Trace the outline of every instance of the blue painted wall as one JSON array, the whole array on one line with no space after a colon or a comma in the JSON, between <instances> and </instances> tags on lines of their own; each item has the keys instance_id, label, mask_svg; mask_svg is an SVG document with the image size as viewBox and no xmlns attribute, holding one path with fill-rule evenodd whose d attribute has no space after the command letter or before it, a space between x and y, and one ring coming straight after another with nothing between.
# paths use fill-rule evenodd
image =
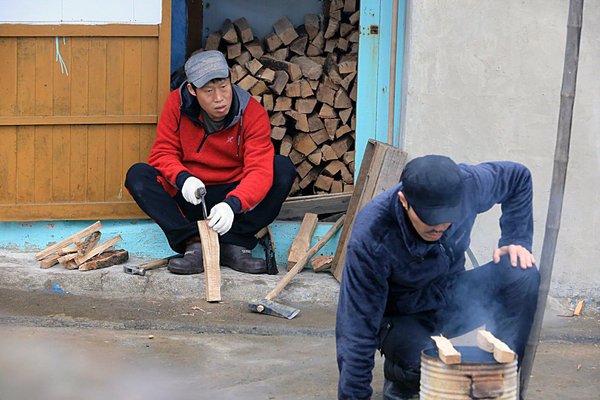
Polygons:
<instances>
[{"instance_id":1,"label":"blue painted wall","mask_svg":"<svg viewBox=\"0 0 600 400\"><path fill-rule=\"evenodd\" d=\"M361 0L360 29L357 101L356 149L355 164L359 169L367 142L371 138L383 142L388 143L388 126L390 82L391 73L390 69L392 52L396 53L394 123L392 144L398 146L400 133L402 80L404 44L404 36L406 1L398 0L397 37L397 47L392 50L393 17L393 1L387 0Z\"/></svg>"},{"instance_id":2,"label":"blue painted wall","mask_svg":"<svg viewBox=\"0 0 600 400\"><path fill-rule=\"evenodd\" d=\"M38 251L45 248L48 244L58 242L82 230L96 221L39 221L37 222L0 222L0 248ZM115 247L125 249L133 256L140 256L154 258L162 258L174 254L168 245L162 232L155 223L149 220L110 220L102 222L102 241L120 234L123 240ZM271 224L271 228L278 262L283 265L287 263L287 252L300 227L300 223L279 221ZM318 254L323 255L334 255L340 233L339 230ZM312 246L332 227L333 223L319 223L312 240ZM256 256L264 256L264 251L259 244L252 253Z\"/></svg>"}]
</instances>

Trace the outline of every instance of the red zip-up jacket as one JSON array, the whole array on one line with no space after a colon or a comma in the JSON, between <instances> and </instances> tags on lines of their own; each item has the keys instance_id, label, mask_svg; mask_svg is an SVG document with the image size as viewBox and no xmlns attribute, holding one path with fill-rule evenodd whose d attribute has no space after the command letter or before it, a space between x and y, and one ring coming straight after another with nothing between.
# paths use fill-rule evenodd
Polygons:
<instances>
[{"instance_id":1,"label":"red zip-up jacket","mask_svg":"<svg viewBox=\"0 0 600 400\"><path fill-rule=\"evenodd\" d=\"M240 181L239 185L226 196L239 198L242 212L250 210L263 200L272 185L273 177L274 150L270 135L270 121L264 108L244 90L234 85L232 109L237 104L237 112L231 119L227 127L211 134L205 134L197 100L191 95L187 96L186 82L180 88L170 93L162 111L157 128L157 136L151 150L148 162L162 174L159 179L168 193L173 196L181 187L177 185L177 178L180 173L190 174L202 180L207 186Z\"/></svg>"}]
</instances>

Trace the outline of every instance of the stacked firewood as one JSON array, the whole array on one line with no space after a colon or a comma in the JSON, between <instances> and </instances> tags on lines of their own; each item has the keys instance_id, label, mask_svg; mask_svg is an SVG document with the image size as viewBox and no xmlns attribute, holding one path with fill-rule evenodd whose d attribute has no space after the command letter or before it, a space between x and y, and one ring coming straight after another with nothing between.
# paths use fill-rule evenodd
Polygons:
<instances>
[{"instance_id":1,"label":"stacked firewood","mask_svg":"<svg viewBox=\"0 0 600 400\"><path fill-rule=\"evenodd\" d=\"M36 254L36 258L40 263L40 268L45 269L60 264L65 268L71 270L77 269L83 271L99 269L122 263L128 260L129 256L127 250L115 250L114 245L123 239L118 235L109 239L100 244L101 233L100 230L102 226L100 221L97 222L77 233L61 241L50 246Z\"/></svg>"},{"instance_id":2,"label":"stacked firewood","mask_svg":"<svg viewBox=\"0 0 600 400\"><path fill-rule=\"evenodd\" d=\"M255 38L245 18L234 20L225 20L220 31L212 33L208 36L205 49L219 49L226 55L231 67L232 81L249 92L262 104L269 114L272 128L271 137L279 154L289 157L295 165L298 175L290 195L352 192L354 183L354 161L356 84L359 34L357 0L331 0L325 17L309 13L304 18L304 24L296 27L284 16L273 25L273 31L261 40Z\"/></svg>"}]
</instances>

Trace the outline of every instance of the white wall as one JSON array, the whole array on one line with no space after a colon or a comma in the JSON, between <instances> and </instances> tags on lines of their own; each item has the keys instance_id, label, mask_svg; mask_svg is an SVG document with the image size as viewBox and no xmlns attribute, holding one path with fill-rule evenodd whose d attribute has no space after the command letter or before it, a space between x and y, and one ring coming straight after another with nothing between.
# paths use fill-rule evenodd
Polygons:
<instances>
[{"instance_id":1,"label":"white wall","mask_svg":"<svg viewBox=\"0 0 600 400\"><path fill-rule=\"evenodd\" d=\"M103 24L107 23L134 24L159 24L161 20L161 0L17 0L0 0L0 23L25 23L58 24L64 23L73 24Z\"/></svg>"},{"instance_id":2,"label":"white wall","mask_svg":"<svg viewBox=\"0 0 600 400\"><path fill-rule=\"evenodd\" d=\"M491 160L512 160L524 163L532 169L534 180L534 220L535 224L534 255L540 260L551 181L560 97L568 6L567 0L515 0L493 1L465 0L412 0L409 8L407 73L406 116L403 129L405 149L413 156L431 153L447 154L459 162L479 162ZM559 296L600 298L600 23L600 2L588 1L585 6L567 183L557 250L554 266L551 293ZM499 209L479 219L473 238L473 248L480 262L489 260L499 234L498 223Z\"/></svg>"}]
</instances>

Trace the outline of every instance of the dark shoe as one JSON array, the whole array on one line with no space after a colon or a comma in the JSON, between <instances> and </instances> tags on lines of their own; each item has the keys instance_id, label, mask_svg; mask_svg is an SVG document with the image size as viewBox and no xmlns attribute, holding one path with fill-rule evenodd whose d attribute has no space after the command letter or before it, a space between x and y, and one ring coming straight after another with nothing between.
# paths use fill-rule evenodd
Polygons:
<instances>
[{"instance_id":1,"label":"dark shoe","mask_svg":"<svg viewBox=\"0 0 600 400\"><path fill-rule=\"evenodd\" d=\"M183 275L196 274L204 272L201 242L194 242L186 245L186 251L183 257L170 259L168 265L168 269L171 273Z\"/></svg>"},{"instance_id":2,"label":"dark shoe","mask_svg":"<svg viewBox=\"0 0 600 400\"><path fill-rule=\"evenodd\" d=\"M383 392L383 400L408 400L419 399L419 395L417 391L416 393L412 390L407 390L407 388L403 388L401 384L385 379L384 383Z\"/></svg>"},{"instance_id":3,"label":"dark shoe","mask_svg":"<svg viewBox=\"0 0 600 400\"><path fill-rule=\"evenodd\" d=\"M263 274L267 272L266 264L264 259L254 258L251 254L251 250L244 247L231 244L226 244L222 243L220 247L220 252L221 264L229 267L239 272L254 274Z\"/></svg>"}]
</instances>

